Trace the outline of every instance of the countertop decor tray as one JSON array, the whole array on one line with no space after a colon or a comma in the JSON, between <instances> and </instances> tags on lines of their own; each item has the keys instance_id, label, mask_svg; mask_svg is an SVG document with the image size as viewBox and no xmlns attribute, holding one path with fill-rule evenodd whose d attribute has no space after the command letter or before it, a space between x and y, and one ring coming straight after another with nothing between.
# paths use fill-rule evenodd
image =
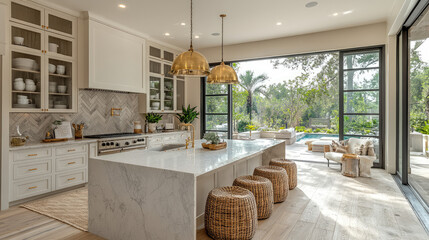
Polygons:
<instances>
[{"instance_id":1,"label":"countertop decor tray","mask_svg":"<svg viewBox=\"0 0 429 240\"><path fill-rule=\"evenodd\" d=\"M221 142L223 143L216 144L212 144L202 143L202 147L206 149L215 150L225 149L227 147L227 143L225 142Z\"/></svg>"},{"instance_id":2,"label":"countertop decor tray","mask_svg":"<svg viewBox=\"0 0 429 240\"><path fill-rule=\"evenodd\" d=\"M42 140L43 143L47 143L60 142L68 141L68 139L66 138L61 138L59 139L46 139Z\"/></svg>"}]
</instances>

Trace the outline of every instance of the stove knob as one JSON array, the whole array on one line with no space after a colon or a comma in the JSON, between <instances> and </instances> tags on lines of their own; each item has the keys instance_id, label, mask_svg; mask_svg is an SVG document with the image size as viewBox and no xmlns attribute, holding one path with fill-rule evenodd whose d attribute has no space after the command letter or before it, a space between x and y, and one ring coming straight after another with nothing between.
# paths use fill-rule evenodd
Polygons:
<instances>
[{"instance_id":1,"label":"stove knob","mask_svg":"<svg viewBox=\"0 0 429 240\"><path fill-rule=\"evenodd\" d=\"M137 140L134 140L133 143L137 143Z\"/></svg>"},{"instance_id":2,"label":"stove knob","mask_svg":"<svg viewBox=\"0 0 429 240\"><path fill-rule=\"evenodd\" d=\"M129 145L130 143L129 142L125 142L125 145Z\"/></svg>"},{"instance_id":3,"label":"stove knob","mask_svg":"<svg viewBox=\"0 0 429 240\"><path fill-rule=\"evenodd\" d=\"M114 142L109 143L112 145L110 146L114 146Z\"/></svg>"},{"instance_id":4,"label":"stove knob","mask_svg":"<svg viewBox=\"0 0 429 240\"><path fill-rule=\"evenodd\" d=\"M119 147L121 145L118 143L116 143L116 146Z\"/></svg>"},{"instance_id":5,"label":"stove knob","mask_svg":"<svg viewBox=\"0 0 429 240\"><path fill-rule=\"evenodd\" d=\"M110 146L110 143L108 142L107 141L106 146Z\"/></svg>"},{"instance_id":6,"label":"stove knob","mask_svg":"<svg viewBox=\"0 0 429 240\"><path fill-rule=\"evenodd\" d=\"M106 147L106 142L105 144L104 142L100 145L104 147L105 145Z\"/></svg>"}]
</instances>

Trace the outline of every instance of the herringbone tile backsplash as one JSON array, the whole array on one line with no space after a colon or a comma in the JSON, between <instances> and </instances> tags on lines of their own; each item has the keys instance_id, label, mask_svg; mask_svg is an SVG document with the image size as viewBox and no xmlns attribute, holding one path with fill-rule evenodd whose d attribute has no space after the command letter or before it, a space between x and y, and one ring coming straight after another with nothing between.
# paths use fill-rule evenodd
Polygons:
<instances>
[{"instance_id":1,"label":"herringbone tile backsplash","mask_svg":"<svg viewBox=\"0 0 429 240\"><path fill-rule=\"evenodd\" d=\"M78 113L74 114L30 113L10 113L10 134L13 135L16 131L16 127L19 125L22 134L30 137L28 139L32 142L43 140L46 132L52 129L52 121L59 120L65 120L74 123L85 122L84 135L112 133L129 132L133 132L133 121L139 120L144 123L143 115L138 114L138 94L133 94L112 92L92 90L79 90L79 104ZM111 108L123 108L119 116L111 116L110 113Z\"/></svg>"}]
</instances>

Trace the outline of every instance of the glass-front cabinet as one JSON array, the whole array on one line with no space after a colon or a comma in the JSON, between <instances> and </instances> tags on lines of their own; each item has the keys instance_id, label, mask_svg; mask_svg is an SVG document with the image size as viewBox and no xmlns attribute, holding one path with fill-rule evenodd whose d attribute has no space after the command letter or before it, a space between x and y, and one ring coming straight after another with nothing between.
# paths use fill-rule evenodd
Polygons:
<instances>
[{"instance_id":1,"label":"glass-front cabinet","mask_svg":"<svg viewBox=\"0 0 429 240\"><path fill-rule=\"evenodd\" d=\"M143 112L149 112L172 113L181 111L182 107L184 104L184 97L185 83L183 78L174 76L170 73L176 52L175 54L174 52L155 45L148 45L148 55L149 69L148 78L149 86L146 99L147 106Z\"/></svg>"},{"instance_id":2,"label":"glass-front cabinet","mask_svg":"<svg viewBox=\"0 0 429 240\"><path fill-rule=\"evenodd\" d=\"M11 75L12 79L11 90L11 112L77 112L77 87L76 83L77 63L77 54L76 41L74 38L76 30L75 28L76 18L71 16L50 10L45 9L38 5L20 1L13 1L11 5L11 14L10 33L11 39Z\"/></svg>"}]
</instances>

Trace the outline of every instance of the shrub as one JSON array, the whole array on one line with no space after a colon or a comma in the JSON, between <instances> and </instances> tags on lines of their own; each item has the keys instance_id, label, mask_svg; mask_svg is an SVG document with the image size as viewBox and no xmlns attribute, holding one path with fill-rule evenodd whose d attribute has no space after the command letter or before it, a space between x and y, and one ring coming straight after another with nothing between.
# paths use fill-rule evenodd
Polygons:
<instances>
[{"instance_id":1,"label":"shrub","mask_svg":"<svg viewBox=\"0 0 429 240\"><path fill-rule=\"evenodd\" d=\"M249 122L245 121L239 121L237 125L237 128L238 132L245 132L246 130L246 126L249 125Z\"/></svg>"},{"instance_id":2,"label":"shrub","mask_svg":"<svg viewBox=\"0 0 429 240\"><path fill-rule=\"evenodd\" d=\"M319 128L318 128L314 130L315 133L319 133L323 131Z\"/></svg>"},{"instance_id":3,"label":"shrub","mask_svg":"<svg viewBox=\"0 0 429 240\"><path fill-rule=\"evenodd\" d=\"M304 132L306 130L305 126L298 126L295 128L297 132Z\"/></svg>"},{"instance_id":4,"label":"shrub","mask_svg":"<svg viewBox=\"0 0 429 240\"><path fill-rule=\"evenodd\" d=\"M303 131L306 133L311 133L314 131L310 128L308 128Z\"/></svg>"},{"instance_id":5,"label":"shrub","mask_svg":"<svg viewBox=\"0 0 429 240\"><path fill-rule=\"evenodd\" d=\"M328 129L327 132L329 134L334 134L335 132L335 130L333 129Z\"/></svg>"}]
</instances>

